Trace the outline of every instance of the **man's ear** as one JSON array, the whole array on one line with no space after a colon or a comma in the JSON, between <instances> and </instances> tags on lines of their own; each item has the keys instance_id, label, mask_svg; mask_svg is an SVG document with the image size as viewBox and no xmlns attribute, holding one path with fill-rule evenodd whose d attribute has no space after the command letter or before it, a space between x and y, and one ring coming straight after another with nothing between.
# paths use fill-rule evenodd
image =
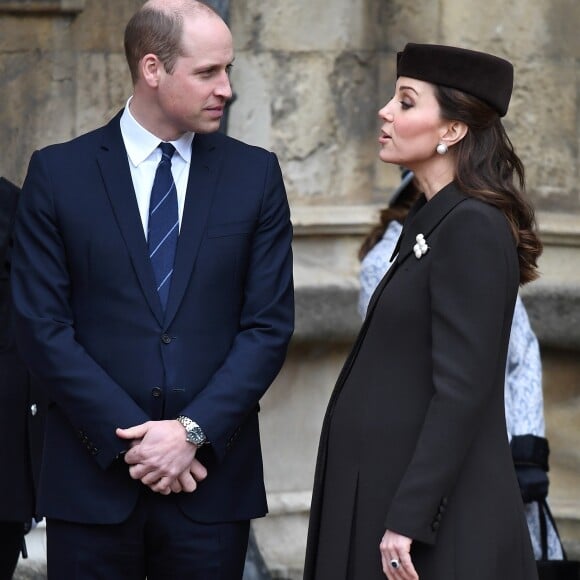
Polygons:
<instances>
[{"instance_id":1,"label":"man's ear","mask_svg":"<svg viewBox=\"0 0 580 580\"><path fill-rule=\"evenodd\" d=\"M139 63L141 75L146 84L151 87L156 87L159 83L161 73L164 69L163 65L159 59L155 54L149 53L144 56Z\"/></svg>"}]
</instances>

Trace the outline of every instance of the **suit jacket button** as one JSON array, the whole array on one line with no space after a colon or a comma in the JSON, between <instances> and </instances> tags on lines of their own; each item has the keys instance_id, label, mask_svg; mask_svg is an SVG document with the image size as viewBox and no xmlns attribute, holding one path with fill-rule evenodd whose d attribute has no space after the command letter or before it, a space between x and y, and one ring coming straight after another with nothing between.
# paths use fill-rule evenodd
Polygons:
<instances>
[{"instance_id":1,"label":"suit jacket button","mask_svg":"<svg viewBox=\"0 0 580 580\"><path fill-rule=\"evenodd\" d=\"M30 405L30 412L32 416L35 416L37 413L37 405L38 404L34 403Z\"/></svg>"},{"instance_id":2,"label":"suit jacket button","mask_svg":"<svg viewBox=\"0 0 580 580\"><path fill-rule=\"evenodd\" d=\"M162 393L162 389L158 387L154 387L153 389L152 387L151 393L154 398L158 398L161 397Z\"/></svg>"},{"instance_id":3,"label":"suit jacket button","mask_svg":"<svg viewBox=\"0 0 580 580\"><path fill-rule=\"evenodd\" d=\"M438 521L434 521L431 526L432 530L435 531L439 528L439 523Z\"/></svg>"},{"instance_id":4,"label":"suit jacket button","mask_svg":"<svg viewBox=\"0 0 580 580\"><path fill-rule=\"evenodd\" d=\"M167 344L171 343L172 339L168 334L163 334L161 337L161 341L165 344Z\"/></svg>"}]
</instances>

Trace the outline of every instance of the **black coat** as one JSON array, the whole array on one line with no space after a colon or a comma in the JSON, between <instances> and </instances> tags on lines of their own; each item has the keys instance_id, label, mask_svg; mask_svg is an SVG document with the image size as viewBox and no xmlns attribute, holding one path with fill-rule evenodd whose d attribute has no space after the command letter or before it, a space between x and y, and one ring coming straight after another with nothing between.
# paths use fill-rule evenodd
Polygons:
<instances>
[{"instance_id":1,"label":"black coat","mask_svg":"<svg viewBox=\"0 0 580 580\"><path fill-rule=\"evenodd\" d=\"M365 323L332 395L323 427L314 486L304 580L384 580L380 564L379 542L387 528L413 539L411 555L421 580L488 580L493 579L534 580L537 575L506 432L503 397L504 375L511 321L519 280L518 258L509 225L500 210L465 196L451 183L426 204L423 197L409 215L402 234L398 258L372 297ZM430 249L418 259L413 252L417 234L423 234Z\"/></svg>"},{"instance_id":2,"label":"black coat","mask_svg":"<svg viewBox=\"0 0 580 580\"><path fill-rule=\"evenodd\" d=\"M44 405L27 370L15 349L12 330L9 282L9 250L14 214L18 199L19 189L4 178L0 178L0 464L4 476L0 478L0 521L29 521L34 513L35 483L40 463L43 429Z\"/></svg>"}]
</instances>

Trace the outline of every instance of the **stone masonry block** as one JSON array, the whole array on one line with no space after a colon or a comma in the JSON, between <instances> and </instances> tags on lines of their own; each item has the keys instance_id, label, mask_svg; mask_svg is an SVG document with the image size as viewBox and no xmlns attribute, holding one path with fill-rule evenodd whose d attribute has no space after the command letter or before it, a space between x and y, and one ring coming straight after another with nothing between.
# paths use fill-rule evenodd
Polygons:
<instances>
[{"instance_id":1,"label":"stone masonry block","mask_svg":"<svg viewBox=\"0 0 580 580\"><path fill-rule=\"evenodd\" d=\"M314 53L274 55L274 68L271 72L275 91L271 96L271 110L273 145L284 158L305 159L320 147L335 142L336 124L340 121L333 116L332 88L329 81L333 63L326 55ZM290 134L293 138L287 139Z\"/></svg>"},{"instance_id":2,"label":"stone masonry block","mask_svg":"<svg viewBox=\"0 0 580 580\"><path fill-rule=\"evenodd\" d=\"M237 48L241 49L256 48L289 52L318 50L367 49L374 47L376 26L379 6L377 0L333 0L333 2L313 2L309 0L300 0L293 2L263 2L263 0L239 0L231 4L231 22Z\"/></svg>"},{"instance_id":3,"label":"stone masonry block","mask_svg":"<svg viewBox=\"0 0 580 580\"><path fill-rule=\"evenodd\" d=\"M108 91L95 91L93 86L107 86L107 74L106 55L99 53L81 53L77 55L76 68L76 75L78 86L76 94L76 103L77 111L75 133L81 134L93 129L98 126L102 125L104 114L109 107L107 96Z\"/></svg>"},{"instance_id":4,"label":"stone masonry block","mask_svg":"<svg viewBox=\"0 0 580 580\"><path fill-rule=\"evenodd\" d=\"M379 5L379 27L377 45L380 50L398 51L403 49L407 42L427 43L436 41L439 35L440 3L429 0L416 0L412 2L404 2L380 0L376 0Z\"/></svg>"},{"instance_id":5,"label":"stone masonry block","mask_svg":"<svg viewBox=\"0 0 580 580\"><path fill-rule=\"evenodd\" d=\"M376 56L366 53L343 52L334 55L311 53L275 55L276 65L274 76L275 93L272 97L272 146L279 154L287 171L289 191L293 196L324 203L330 199L361 199L370 199L372 191L373 150L377 148L372 139L376 133Z\"/></svg>"},{"instance_id":6,"label":"stone masonry block","mask_svg":"<svg viewBox=\"0 0 580 580\"><path fill-rule=\"evenodd\" d=\"M0 72L5 80L0 86L0 101L2 105L0 112L0 122L6 147L0 163L0 173L20 185L24 178L30 156L35 149L53 142L63 141L72 135L73 112L73 86L69 75L65 73L64 55L29 53L0 54Z\"/></svg>"},{"instance_id":7,"label":"stone masonry block","mask_svg":"<svg viewBox=\"0 0 580 580\"><path fill-rule=\"evenodd\" d=\"M87 0L85 8L72 23L72 32L76 48L81 51L114 52L123 52L123 37L126 24L135 11L143 5L144 0Z\"/></svg>"},{"instance_id":8,"label":"stone masonry block","mask_svg":"<svg viewBox=\"0 0 580 580\"><path fill-rule=\"evenodd\" d=\"M53 45L53 19L36 16L31 16L25 18L2 14L0 17L0 54L5 53L11 53L23 51L44 50L50 49Z\"/></svg>"},{"instance_id":9,"label":"stone masonry block","mask_svg":"<svg viewBox=\"0 0 580 580\"><path fill-rule=\"evenodd\" d=\"M112 52L107 54L106 63L108 104L110 108L106 115L106 121L125 105L126 101L132 92L132 83L129 70L124 53L116 53Z\"/></svg>"},{"instance_id":10,"label":"stone masonry block","mask_svg":"<svg viewBox=\"0 0 580 580\"><path fill-rule=\"evenodd\" d=\"M104 124L122 108L132 91L129 71L123 54L81 53L77 56L76 67L76 76L78 87L76 94L77 115L75 121L75 134L81 134ZM95 85L105 87L106 90L98 91L94 90Z\"/></svg>"},{"instance_id":11,"label":"stone masonry block","mask_svg":"<svg viewBox=\"0 0 580 580\"><path fill-rule=\"evenodd\" d=\"M317 445L296 445L295 434L299 433L303 441L315 441L319 438L325 410L340 369L350 350L350 342L339 344L329 341L316 344L292 343L282 371L261 401L260 425L262 431L269 434L262 442L266 488L268 492L300 492L311 489L316 461Z\"/></svg>"},{"instance_id":12,"label":"stone masonry block","mask_svg":"<svg viewBox=\"0 0 580 580\"><path fill-rule=\"evenodd\" d=\"M442 4L441 31L443 41L491 51L508 57L525 56L531 59L559 58L564 54L580 58L580 39L578 33L578 23L580 19L580 4L575 0L541 0L506 3L501 0L488 0L483 11L481 4L478 0L444 0Z\"/></svg>"},{"instance_id":13,"label":"stone masonry block","mask_svg":"<svg viewBox=\"0 0 580 580\"><path fill-rule=\"evenodd\" d=\"M376 130L376 57L365 53L322 54L318 53L264 53L258 56L248 51L238 53L232 77L236 99L230 112L229 131L232 136L273 149L279 156L290 197L318 203L337 198L371 197Z\"/></svg>"},{"instance_id":14,"label":"stone masonry block","mask_svg":"<svg viewBox=\"0 0 580 580\"><path fill-rule=\"evenodd\" d=\"M528 189L539 209L549 209L555 205L563 209L578 210L580 206L576 168L578 160L577 109L578 92L575 62L568 60L556 61L541 61L534 63L515 62L516 72L514 94L505 123L517 151L526 166Z\"/></svg>"},{"instance_id":15,"label":"stone masonry block","mask_svg":"<svg viewBox=\"0 0 580 580\"><path fill-rule=\"evenodd\" d=\"M544 17L544 13L551 0L537 0L533 2L522 1L506 3L501 0L487 0L484 10L479 0L443 0L441 4L440 25L440 39L443 44L452 44L489 52L511 59L518 55L527 55L533 59L543 55L545 46L549 39Z\"/></svg>"},{"instance_id":16,"label":"stone masonry block","mask_svg":"<svg viewBox=\"0 0 580 580\"><path fill-rule=\"evenodd\" d=\"M271 127L271 103L275 90L273 81L269 73L274 67L273 57L268 53L255 54L249 51L241 51L237 53L231 77L233 90L236 98L230 109L228 121L228 134L249 143L271 149L272 144Z\"/></svg>"},{"instance_id":17,"label":"stone masonry block","mask_svg":"<svg viewBox=\"0 0 580 580\"><path fill-rule=\"evenodd\" d=\"M576 59L580 59L580 36L578 33L578 26L580 22L580 2L577 0L553 0L546 3L546 9L544 13L544 17L546 24L546 29L550 39L549 43L545 48L546 54L552 58L559 58L563 55L567 55Z\"/></svg>"},{"instance_id":18,"label":"stone masonry block","mask_svg":"<svg viewBox=\"0 0 580 580\"><path fill-rule=\"evenodd\" d=\"M331 199L336 202L337 193L334 187L339 162L338 147L332 146L321 147L304 159L281 159L282 166L288 195L292 203L298 203L306 205L327 202Z\"/></svg>"}]
</instances>

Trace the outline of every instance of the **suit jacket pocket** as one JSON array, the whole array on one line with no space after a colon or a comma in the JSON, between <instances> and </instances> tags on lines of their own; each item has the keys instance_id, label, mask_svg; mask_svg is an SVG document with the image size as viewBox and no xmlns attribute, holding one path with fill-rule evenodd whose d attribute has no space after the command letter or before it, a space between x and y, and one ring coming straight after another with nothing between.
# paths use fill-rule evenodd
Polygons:
<instances>
[{"instance_id":1,"label":"suit jacket pocket","mask_svg":"<svg viewBox=\"0 0 580 580\"><path fill-rule=\"evenodd\" d=\"M246 220L247 221L234 222L211 225L208 227L207 234L207 238L214 238L231 236L242 235L247 235L252 233L254 229L254 221Z\"/></svg>"}]
</instances>

